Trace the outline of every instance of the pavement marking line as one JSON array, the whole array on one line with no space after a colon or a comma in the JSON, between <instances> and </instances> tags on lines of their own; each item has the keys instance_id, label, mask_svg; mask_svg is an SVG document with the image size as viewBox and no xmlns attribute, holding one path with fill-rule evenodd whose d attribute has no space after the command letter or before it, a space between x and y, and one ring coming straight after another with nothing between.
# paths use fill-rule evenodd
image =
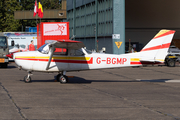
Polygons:
<instances>
[{"instance_id":1,"label":"pavement marking line","mask_svg":"<svg viewBox=\"0 0 180 120\"><path fill-rule=\"evenodd\" d=\"M153 80L147 79L136 79L137 81L142 82L158 82L171 83L180 83L180 80L166 79L151 79Z\"/></svg>"},{"instance_id":2,"label":"pavement marking line","mask_svg":"<svg viewBox=\"0 0 180 120\"><path fill-rule=\"evenodd\" d=\"M180 80L167 80L169 81L164 81L167 83L180 83Z\"/></svg>"},{"instance_id":3,"label":"pavement marking line","mask_svg":"<svg viewBox=\"0 0 180 120\"><path fill-rule=\"evenodd\" d=\"M15 107L18 111L18 112L22 118L22 119L27 120L27 119L23 114L21 111L20 107L18 107L11 95L9 93L7 89L3 86L1 82L0 83L0 87L2 87L4 91L5 91L12 102Z\"/></svg>"}]
</instances>

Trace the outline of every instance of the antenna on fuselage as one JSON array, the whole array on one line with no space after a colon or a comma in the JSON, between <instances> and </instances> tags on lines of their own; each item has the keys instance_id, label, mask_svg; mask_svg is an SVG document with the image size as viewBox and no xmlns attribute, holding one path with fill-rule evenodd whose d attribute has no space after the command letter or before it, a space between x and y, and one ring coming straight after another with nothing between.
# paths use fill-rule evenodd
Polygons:
<instances>
[{"instance_id":1,"label":"antenna on fuselage","mask_svg":"<svg viewBox=\"0 0 180 120\"><path fill-rule=\"evenodd\" d=\"M76 35L74 35L69 39L72 40L74 39Z\"/></svg>"},{"instance_id":2,"label":"antenna on fuselage","mask_svg":"<svg viewBox=\"0 0 180 120\"><path fill-rule=\"evenodd\" d=\"M72 40L74 39L76 35L74 35L73 30L72 28L72 34L73 34L71 38L69 39Z\"/></svg>"}]
</instances>

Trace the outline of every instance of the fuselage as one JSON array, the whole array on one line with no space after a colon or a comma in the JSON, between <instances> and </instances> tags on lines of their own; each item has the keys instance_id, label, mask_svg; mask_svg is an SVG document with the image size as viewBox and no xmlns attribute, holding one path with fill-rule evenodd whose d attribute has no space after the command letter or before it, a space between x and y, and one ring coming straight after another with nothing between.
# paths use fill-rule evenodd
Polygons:
<instances>
[{"instance_id":1,"label":"fuselage","mask_svg":"<svg viewBox=\"0 0 180 120\"><path fill-rule=\"evenodd\" d=\"M87 53L80 55L53 55L48 71L46 68L49 58L49 54L42 54L41 52L37 51L28 51L30 52L26 52L16 53L14 55L14 60L17 65L22 67L22 69L30 71L37 71L50 72L69 71L76 71L92 69L114 68L120 67L137 66L141 66L140 58L131 55L125 54L120 55L97 53L87 54Z\"/></svg>"}]
</instances>

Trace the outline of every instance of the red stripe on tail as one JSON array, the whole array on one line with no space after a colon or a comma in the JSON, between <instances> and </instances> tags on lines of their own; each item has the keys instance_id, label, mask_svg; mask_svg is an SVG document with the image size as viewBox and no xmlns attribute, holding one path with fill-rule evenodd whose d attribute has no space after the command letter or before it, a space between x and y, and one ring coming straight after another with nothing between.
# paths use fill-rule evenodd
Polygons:
<instances>
[{"instance_id":1,"label":"red stripe on tail","mask_svg":"<svg viewBox=\"0 0 180 120\"><path fill-rule=\"evenodd\" d=\"M144 51L157 50L158 49L169 48L169 47L171 43L167 43L165 44L156 46L148 48L146 48L142 50L141 51L141 52Z\"/></svg>"}]
</instances>

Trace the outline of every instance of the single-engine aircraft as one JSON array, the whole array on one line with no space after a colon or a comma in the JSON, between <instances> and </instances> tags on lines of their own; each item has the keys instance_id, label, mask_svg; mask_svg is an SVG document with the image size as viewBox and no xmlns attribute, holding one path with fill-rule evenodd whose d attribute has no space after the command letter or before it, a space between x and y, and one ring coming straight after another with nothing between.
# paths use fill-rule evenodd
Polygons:
<instances>
[{"instance_id":1,"label":"single-engine aircraft","mask_svg":"<svg viewBox=\"0 0 180 120\"><path fill-rule=\"evenodd\" d=\"M61 83L67 83L68 81L68 77L66 76L66 72L71 71L76 71L96 69L111 68L125 67L134 66L141 66L144 64L156 64L163 63L172 40L175 31L171 30L161 30L140 52L124 54L117 55L113 54L112 54L93 53L90 51L83 48L85 47L83 43L79 41L67 40L47 40L45 44L38 49L38 51L19 52L17 53L7 55L8 57L12 57L19 68L27 71L28 75L24 77L24 81L27 83L31 82L31 77L30 77L34 71L45 72L49 73L50 72L57 72L58 74L56 78ZM66 49L66 52L54 52L56 48L62 48Z\"/></svg>"}]
</instances>

